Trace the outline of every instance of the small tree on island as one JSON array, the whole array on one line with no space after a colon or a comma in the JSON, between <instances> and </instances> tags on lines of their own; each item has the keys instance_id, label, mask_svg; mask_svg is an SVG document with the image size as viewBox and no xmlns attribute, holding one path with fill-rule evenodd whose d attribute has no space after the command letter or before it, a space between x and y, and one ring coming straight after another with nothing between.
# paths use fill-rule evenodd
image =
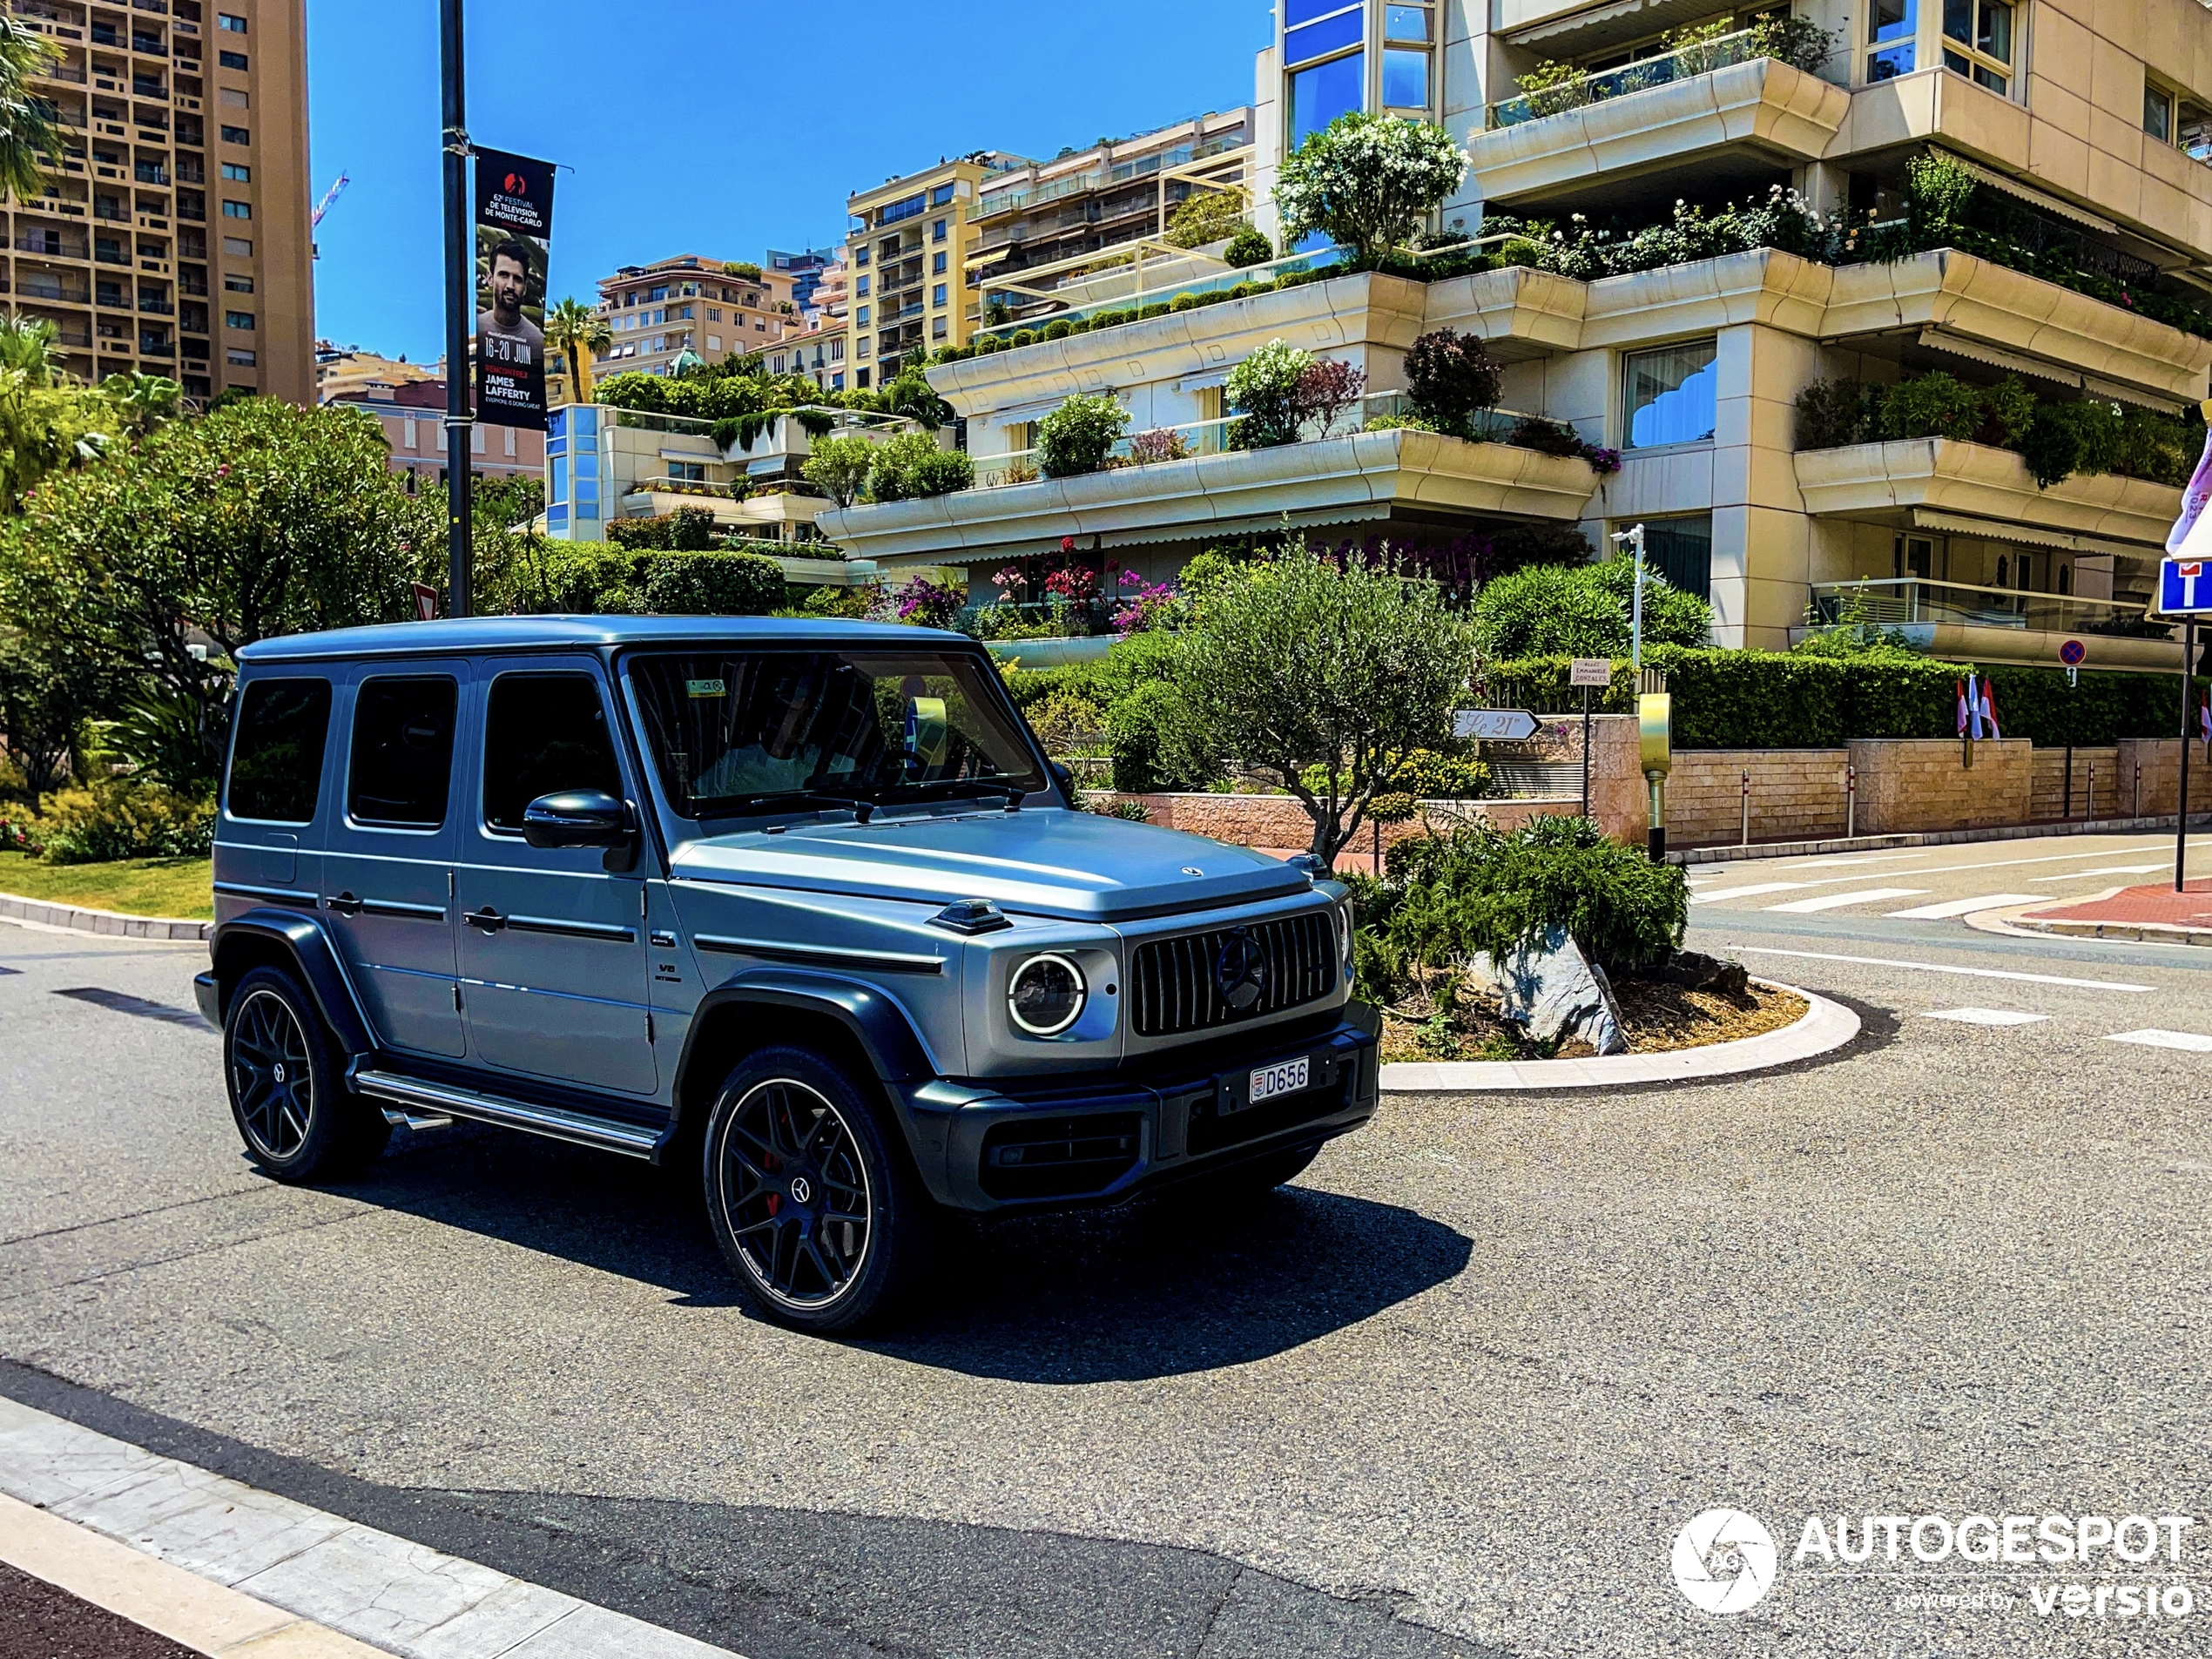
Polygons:
<instances>
[{"instance_id":1,"label":"small tree on island","mask_svg":"<svg viewBox=\"0 0 2212 1659\"><path fill-rule=\"evenodd\" d=\"M1352 253L1355 264L1370 267L1406 240L1462 185L1468 159L1440 126L1399 118L1354 112L1339 118L1323 131L1312 134L1284 161L1274 192L1286 247L1311 232L1320 232Z\"/></svg>"},{"instance_id":2,"label":"small tree on island","mask_svg":"<svg viewBox=\"0 0 2212 1659\"><path fill-rule=\"evenodd\" d=\"M1406 577L1394 563L1337 564L1311 552L1299 538L1270 560L1236 568L1209 590L1177 648L1164 738L1192 775L1218 775L1232 761L1270 775L1298 800L1313 824L1311 852L1332 867L1389 781L1389 758L1418 749L1443 747L1449 738L1452 710L1472 659L1467 625L1433 582Z\"/></svg>"}]
</instances>

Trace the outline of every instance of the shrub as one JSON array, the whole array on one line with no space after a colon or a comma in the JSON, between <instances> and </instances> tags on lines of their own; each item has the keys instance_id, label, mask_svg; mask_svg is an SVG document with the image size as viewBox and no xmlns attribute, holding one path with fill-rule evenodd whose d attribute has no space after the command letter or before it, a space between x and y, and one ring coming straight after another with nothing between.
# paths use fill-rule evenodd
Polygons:
<instances>
[{"instance_id":1,"label":"shrub","mask_svg":"<svg viewBox=\"0 0 2212 1659\"><path fill-rule=\"evenodd\" d=\"M1323 131L1311 134L1282 164L1274 192L1285 244L1294 244L1309 232L1319 232L1353 253L1356 261L1371 264L1412 234L1464 181L1468 160L1447 132L1433 124L1354 111L1339 117Z\"/></svg>"},{"instance_id":2,"label":"shrub","mask_svg":"<svg viewBox=\"0 0 2212 1659\"><path fill-rule=\"evenodd\" d=\"M1688 882L1681 867L1652 862L1642 852L1608 840L1593 822L1577 818L1541 818L1508 834L1483 823L1408 840L1392 849L1392 883L1399 889L1387 912L1386 937L1404 960L1438 968L1454 968L1476 950L1500 961L1555 927L1563 927L1586 955L1611 972L1627 973L1657 966L1679 948L1687 922Z\"/></svg>"},{"instance_id":3,"label":"shrub","mask_svg":"<svg viewBox=\"0 0 2212 1659\"><path fill-rule=\"evenodd\" d=\"M899 435L875 447L869 483L870 497L878 503L933 497L973 487L974 462L965 452L943 450L928 435L909 432Z\"/></svg>"},{"instance_id":4,"label":"shrub","mask_svg":"<svg viewBox=\"0 0 2212 1659\"><path fill-rule=\"evenodd\" d=\"M1135 434L1130 440L1130 459L1136 464L1144 464L1189 458L1190 452L1188 443L1181 433L1164 428L1156 428Z\"/></svg>"},{"instance_id":5,"label":"shrub","mask_svg":"<svg viewBox=\"0 0 2212 1659\"><path fill-rule=\"evenodd\" d=\"M655 558L649 563L644 584L645 607L653 613L673 615L765 615L785 604L786 590L781 569L773 558L756 554L725 552L684 552Z\"/></svg>"},{"instance_id":6,"label":"shrub","mask_svg":"<svg viewBox=\"0 0 2212 1659\"><path fill-rule=\"evenodd\" d=\"M1106 711L1106 725L1115 788L1128 793L1149 793L1178 787L1188 780L1167 758L1167 733L1181 718L1181 701L1173 685L1156 679L1141 684L1114 701Z\"/></svg>"},{"instance_id":7,"label":"shrub","mask_svg":"<svg viewBox=\"0 0 2212 1659\"><path fill-rule=\"evenodd\" d=\"M1136 314L1139 320L1151 320L1170 314L1170 306L1163 302L1154 302L1143 307Z\"/></svg>"},{"instance_id":8,"label":"shrub","mask_svg":"<svg viewBox=\"0 0 2212 1659\"><path fill-rule=\"evenodd\" d=\"M212 802L128 779L66 788L44 799L36 833L46 863L71 865L145 857L206 857L212 850L215 812Z\"/></svg>"},{"instance_id":9,"label":"shrub","mask_svg":"<svg viewBox=\"0 0 2212 1659\"><path fill-rule=\"evenodd\" d=\"M2113 471L2122 452L2123 416L2117 406L2090 400L2070 403L2042 405L2036 411L2021 447L2022 456L2041 488L2052 487L2075 472L2095 473Z\"/></svg>"},{"instance_id":10,"label":"shrub","mask_svg":"<svg viewBox=\"0 0 2212 1659\"><path fill-rule=\"evenodd\" d=\"M1982 394L1946 372L1934 371L1906 380L1888 389L1881 402L1881 434L1887 440L1933 437L1970 441L1982 424Z\"/></svg>"},{"instance_id":11,"label":"shrub","mask_svg":"<svg viewBox=\"0 0 2212 1659\"><path fill-rule=\"evenodd\" d=\"M1038 335L1035 330L1024 328L1016 330L1008 339L1008 344L1012 347L1017 348L1027 347L1037 342Z\"/></svg>"},{"instance_id":12,"label":"shrub","mask_svg":"<svg viewBox=\"0 0 2212 1659\"><path fill-rule=\"evenodd\" d=\"M759 264L749 261L730 261L724 263L722 269L725 274L743 280L758 282L763 279L763 269Z\"/></svg>"},{"instance_id":13,"label":"shrub","mask_svg":"<svg viewBox=\"0 0 2212 1659\"><path fill-rule=\"evenodd\" d=\"M1296 403L1301 426L1307 421L1314 421L1323 437L1329 435L1339 420L1359 406L1366 394L1366 372L1340 360L1325 357L1313 361L1300 376L1296 388Z\"/></svg>"},{"instance_id":14,"label":"shrub","mask_svg":"<svg viewBox=\"0 0 2212 1659\"><path fill-rule=\"evenodd\" d=\"M1428 749L1416 749L1397 759L1389 769L1390 787L1418 799L1445 800L1480 799L1490 793L1490 771L1487 765L1477 759L1440 753Z\"/></svg>"},{"instance_id":15,"label":"shrub","mask_svg":"<svg viewBox=\"0 0 2212 1659\"><path fill-rule=\"evenodd\" d=\"M1258 348L1230 372L1224 388L1228 401L1243 418L1233 429L1238 447L1251 449L1295 442L1305 411L1299 395L1301 383L1315 361L1311 354L1278 338Z\"/></svg>"},{"instance_id":16,"label":"shrub","mask_svg":"<svg viewBox=\"0 0 2212 1659\"><path fill-rule=\"evenodd\" d=\"M1029 713L1029 724L1049 756L1060 756L1073 752L1077 745L1095 741L1105 728L1105 715L1096 703L1080 691L1062 689L1048 697Z\"/></svg>"},{"instance_id":17,"label":"shrub","mask_svg":"<svg viewBox=\"0 0 2212 1659\"><path fill-rule=\"evenodd\" d=\"M1472 435L1474 416L1495 406L1501 391L1501 371L1478 335L1462 335L1447 327L1423 334L1414 341L1406 357L1408 392L1416 414L1433 428L1464 437Z\"/></svg>"},{"instance_id":18,"label":"shrub","mask_svg":"<svg viewBox=\"0 0 2212 1659\"><path fill-rule=\"evenodd\" d=\"M1176 247L1196 249L1224 239L1233 239L1249 228L1244 218L1244 201L1242 191L1195 190L1175 209L1163 239Z\"/></svg>"},{"instance_id":19,"label":"shrub","mask_svg":"<svg viewBox=\"0 0 2212 1659\"><path fill-rule=\"evenodd\" d=\"M1474 625L1477 646L1487 658L1507 658L1559 652L1584 657L1620 655L1629 649L1635 561L1622 555L1602 563L1575 566L1534 564L1485 584L1474 604ZM1673 586L1646 569L1642 610L1644 644L1703 644L1710 631L1711 614L1708 602Z\"/></svg>"},{"instance_id":20,"label":"shrub","mask_svg":"<svg viewBox=\"0 0 2212 1659\"><path fill-rule=\"evenodd\" d=\"M1168 304L1170 314L1180 314L1197 307L1199 302L1199 297L1193 293L1184 292L1173 296Z\"/></svg>"},{"instance_id":21,"label":"shrub","mask_svg":"<svg viewBox=\"0 0 2212 1659\"><path fill-rule=\"evenodd\" d=\"M1818 380L1802 388L1797 398L1796 447L1802 450L1823 449L1867 442L1878 428L1878 388L1852 380Z\"/></svg>"},{"instance_id":22,"label":"shrub","mask_svg":"<svg viewBox=\"0 0 2212 1659\"><path fill-rule=\"evenodd\" d=\"M1982 393L1982 430L1976 435L1983 442L2013 448L2023 441L2030 428L2037 405L2035 395L2017 374L2008 374Z\"/></svg>"},{"instance_id":23,"label":"shrub","mask_svg":"<svg viewBox=\"0 0 2212 1659\"><path fill-rule=\"evenodd\" d=\"M952 629L964 604L963 595L918 574L897 589L880 590L870 614L873 619L896 622L919 627Z\"/></svg>"},{"instance_id":24,"label":"shrub","mask_svg":"<svg viewBox=\"0 0 2212 1659\"><path fill-rule=\"evenodd\" d=\"M864 489L874 462L874 446L867 438L856 435L810 440L810 452L801 469L805 480L828 496L841 509L849 508Z\"/></svg>"},{"instance_id":25,"label":"shrub","mask_svg":"<svg viewBox=\"0 0 2212 1659\"><path fill-rule=\"evenodd\" d=\"M1264 234L1254 228L1247 226L1234 236L1224 249L1222 256L1226 263L1235 268L1246 268L1268 262L1275 257L1274 247Z\"/></svg>"},{"instance_id":26,"label":"shrub","mask_svg":"<svg viewBox=\"0 0 2212 1659\"><path fill-rule=\"evenodd\" d=\"M1130 423L1131 415L1118 399L1109 395L1078 395L1071 397L1039 423L1037 440L1040 468L1046 476L1055 478L1080 475L1098 471Z\"/></svg>"},{"instance_id":27,"label":"shrub","mask_svg":"<svg viewBox=\"0 0 2212 1659\"><path fill-rule=\"evenodd\" d=\"M1065 318L1055 320L1047 324L1042 333L1042 339L1049 341L1068 338L1074 331L1071 322Z\"/></svg>"}]
</instances>

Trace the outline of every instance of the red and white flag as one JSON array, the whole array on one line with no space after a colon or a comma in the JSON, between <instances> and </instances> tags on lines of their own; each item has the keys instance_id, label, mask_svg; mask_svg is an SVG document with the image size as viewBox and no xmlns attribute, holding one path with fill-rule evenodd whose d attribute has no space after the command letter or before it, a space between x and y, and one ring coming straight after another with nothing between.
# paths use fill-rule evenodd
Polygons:
<instances>
[{"instance_id":1,"label":"red and white flag","mask_svg":"<svg viewBox=\"0 0 2212 1659\"><path fill-rule=\"evenodd\" d=\"M1980 704L1978 711L1984 730L1977 734L1996 741L2000 736L1993 699L1993 685L1985 676L1980 684Z\"/></svg>"}]
</instances>

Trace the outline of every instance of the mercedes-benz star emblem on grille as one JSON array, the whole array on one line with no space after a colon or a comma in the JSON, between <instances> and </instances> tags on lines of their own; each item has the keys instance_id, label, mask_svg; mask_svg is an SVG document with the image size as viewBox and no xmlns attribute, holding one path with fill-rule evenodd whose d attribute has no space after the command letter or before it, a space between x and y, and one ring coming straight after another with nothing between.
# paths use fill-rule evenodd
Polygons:
<instances>
[{"instance_id":1,"label":"mercedes-benz star emblem on grille","mask_svg":"<svg viewBox=\"0 0 2212 1659\"><path fill-rule=\"evenodd\" d=\"M1268 963L1263 948L1240 927L1231 934L1221 948L1215 967L1217 984L1224 1002L1238 1012L1250 1011L1261 999L1268 986Z\"/></svg>"}]
</instances>

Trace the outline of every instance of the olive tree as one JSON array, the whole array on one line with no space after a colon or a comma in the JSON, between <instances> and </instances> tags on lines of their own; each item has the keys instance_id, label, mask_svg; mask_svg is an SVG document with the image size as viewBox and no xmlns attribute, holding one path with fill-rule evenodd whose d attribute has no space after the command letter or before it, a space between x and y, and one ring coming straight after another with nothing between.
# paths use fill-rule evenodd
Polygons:
<instances>
[{"instance_id":1,"label":"olive tree","mask_svg":"<svg viewBox=\"0 0 2212 1659\"><path fill-rule=\"evenodd\" d=\"M1325 233L1363 266L1372 265L1409 238L1462 184L1467 170L1467 158L1441 126L1391 116L1352 112L1310 136L1283 163L1274 193L1286 246L1312 232Z\"/></svg>"},{"instance_id":2,"label":"olive tree","mask_svg":"<svg viewBox=\"0 0 2212 1659\"><path fill-rule=\"evenodd\" d=\"M1467 627L1433 582L1406 576L1395 563L1335 563L1312 554L1299 539L1271 559L1237 568L1210 589L1176 649L1165 740L1193 774L1214 776L1235 762L1270 776L1298 800L1313 824L1310 851L1329 865L1349 842L1387 781L1390 756L1447 743L1453 703L1471 664Z\"/></svg>"},{"instance_id":3,"label":"olive tree","mask_svg":"<svg viewBox=\"0 0 2212 1659\"><path fill-rule=\"evenodd\" d=\"M857 435L811 439L809 455L801 469L806 482L825 493L841 509L849 509L867 484L874 462L874 447L867 437Z\"/></svg>"}]
</instances>

